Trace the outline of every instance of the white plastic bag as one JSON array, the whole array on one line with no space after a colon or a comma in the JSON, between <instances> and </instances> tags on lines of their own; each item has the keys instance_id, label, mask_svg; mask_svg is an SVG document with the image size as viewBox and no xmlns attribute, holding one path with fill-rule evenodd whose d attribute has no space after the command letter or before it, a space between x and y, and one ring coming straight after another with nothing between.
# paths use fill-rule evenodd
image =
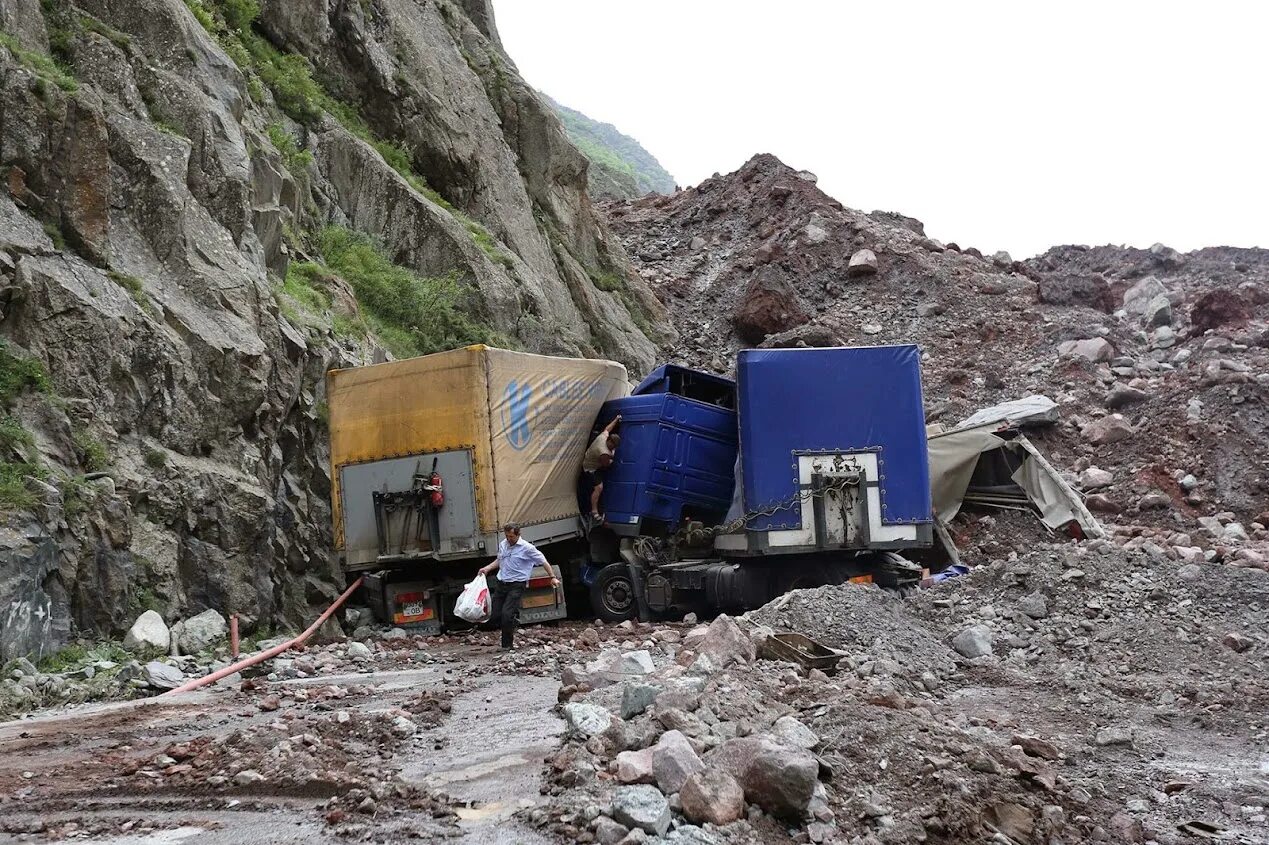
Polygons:
<instances>
[{"instance_id":1,"label":"white plastic bag","mask_svg":"<svg viewBox=\"0 0 1269 845\"><path fill-rule=\"evenodd\" d=\"M455 606L454 612L459 618L472 623L478 623L486 621L489 617L490 611L490 599L486 576L479 573L470 583L466 585Z\"/></svg>"}]
</instances>

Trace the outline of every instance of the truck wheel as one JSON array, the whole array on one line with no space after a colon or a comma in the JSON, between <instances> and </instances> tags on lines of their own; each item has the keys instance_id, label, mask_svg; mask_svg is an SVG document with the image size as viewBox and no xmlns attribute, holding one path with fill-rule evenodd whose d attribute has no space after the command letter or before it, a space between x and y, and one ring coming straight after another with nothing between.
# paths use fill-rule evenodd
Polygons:
<instances>
[{"instance_id":1,"label":"truck wheel","mask_svg":"<svg viewBox=\"0 0 1269 845\"><path fill-rule=\"evenodd\" d=\"M590 591L591 603L595 614L604 621L617 622L635 618L637 610L634 587L630 577L628 564L623 563L612 563L600 570Z\"/></svg>"}]
</instances>

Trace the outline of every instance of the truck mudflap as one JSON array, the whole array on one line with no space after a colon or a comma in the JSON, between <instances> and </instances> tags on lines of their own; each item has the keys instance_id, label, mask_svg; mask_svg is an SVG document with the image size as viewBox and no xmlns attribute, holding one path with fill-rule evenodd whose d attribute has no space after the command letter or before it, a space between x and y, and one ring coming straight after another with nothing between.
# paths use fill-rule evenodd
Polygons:
<instances>
[{"instance_id":1,"label":"truck mudflap","mask_svg":"<svg viewBox=\"0 0 1269 845\"><path fill-rule=\"evenodd\" d=\"M522 624L549 621L567 618L567 606L562 585L558 588L552 586L551 579L541 567L535 567L522 600L519 617Z\"/></svg>"},{"instance_id":2,"label":"truck mudflap","mask_svg":"<svg viewBox=\"0 0 1269 845\"><path fill-rule=\"evenodd\" d=\"M434 583L419 581L392 582L388 580L389 573L382 572L368 574L364 583L365 596L376 617L390 625L423 635L439 634L442 626L441 595Z\"/></svg>"}]
</instances>

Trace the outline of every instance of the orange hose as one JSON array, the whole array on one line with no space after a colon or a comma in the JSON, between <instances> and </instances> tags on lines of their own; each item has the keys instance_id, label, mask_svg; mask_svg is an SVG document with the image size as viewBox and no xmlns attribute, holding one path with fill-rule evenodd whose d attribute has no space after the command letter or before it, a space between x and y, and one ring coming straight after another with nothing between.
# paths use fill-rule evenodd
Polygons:
<instances>
[{"instance_id":1,"label":"orange hose","mask_svg":"<svg viewBox=\"0 0 1269 845\"><path fill-rule=\"evenodd\" d=\"M361 586L364 576L360 576L310 627L297 637L205 676L163 693L160 697L166 696L199 688L233 674L244 668L260 663L304 642Z\"/></svg>"}]
</instances>

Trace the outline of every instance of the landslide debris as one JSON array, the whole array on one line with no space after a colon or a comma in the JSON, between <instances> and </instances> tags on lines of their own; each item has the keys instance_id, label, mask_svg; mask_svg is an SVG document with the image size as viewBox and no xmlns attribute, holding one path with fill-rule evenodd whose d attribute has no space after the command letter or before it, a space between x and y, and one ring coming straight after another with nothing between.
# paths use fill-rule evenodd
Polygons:
<instances>
[{"instance_id":1,"label":"landslide debris","mask_svg":"<svg viewBox=\"0 0 1269 845\"><path fill-rule=\"evenodd\" d=\"M739 348L916 343L921 347L927 421L951 427L981 408L1039 393L1059 403L1059 423L1027 434L1088 498L1088 506L1107 522L1121 526L1118 542L1161 550L1168 558L1261 567L1269 557L1269 460L1263 447L1269 436L1269 251L1218 247L1182 254L1161 245L1139 248L1062 246L1025 261L929 238L920 222L895 213L854 211L820 191L813 175L787 166L771 155L758 155L738 170L670 195L608 202L602 206L642 276L665 305L681 336L662 351L671 360L727 374ZM1021 550L1042 532L998 535L999 548ZM959 539L974 531L969 513L953 527Z\"/></svg>"},{"instance_id":2,"label":"landslide debris","mask_svg":"<svg viewBox=\"0 0 1269 845\"><path fill-rule=\"evenodd\" d=\"M1014 842L1185 842L1179 826L1198 818L1248 842L1261 841L1269 790L1261 768L1269 746L1269 638L1269 575L1257 570L1179 563L1101 543L1043 545L902 599L876 587L852 584L797 590L735 620L722 616L706 626L663 624L589 628L575 642L585 655L597 655L564 673L564 719L579 726L547 764L553 802L528 814L537 824L574 841L620 842L637 828L668 842L829 842L880 843L989 841L999 833ZM842 652L834 674L753 657L734 632L757 644L779 631L798 631ZM957 638L974 628L990 639L991 651L970 659L958 653ZM706 639L733 644L715 660L701 657Z\"/></svg>"}]
</instances>

